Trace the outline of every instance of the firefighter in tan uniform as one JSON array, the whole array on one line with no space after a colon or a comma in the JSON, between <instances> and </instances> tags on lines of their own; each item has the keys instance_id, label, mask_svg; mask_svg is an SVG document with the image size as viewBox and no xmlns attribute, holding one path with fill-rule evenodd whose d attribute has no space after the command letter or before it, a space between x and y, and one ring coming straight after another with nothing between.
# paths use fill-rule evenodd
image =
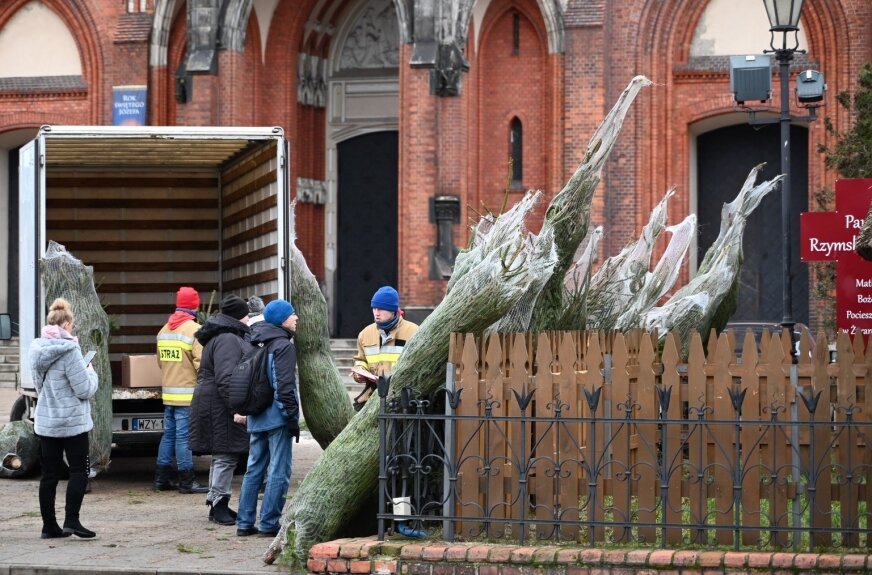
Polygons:
<instances>
[{"instance_id":1,"label":"firefighter in tan uniform","mask_svg":"<svg viewBox=\"0 0 872 575\"><path fill-rule=\"evenodd\" d=\"M404 319L400 311L400 302L398 292L390 286L383 286L376 291L371 301L374 322L361 331L357 340L357 354L354 359L354 367L360 370L352 372L352 377L359 383L366 384L363 392L354 399L355 409L359 411L371 396L376 388L375 381L360 372L368 372L376 377L390 375L407 342L418 331L418 325Z\"/></svg>"},{"instance_id":2,"label":"firefighter in tan uniform","mask_svg":"<svg viewBox=\"0 0 872 575\"><path fill-rule=\"evenodd\" d=\"M190 408L203 348L193 335L201 327L195 320L200 301L197 291L190 287L180 287L176 295L176 309L157 336L157 354L162 376L162 399L165 407L164 420L164 430L158 453L154 485L156 491L179 489L179 493L206 493L209 488L198 483L194 477L192 453L188 446ZM173 462L174 458L178 472L179 481L176 485L172 480Z\"/></svg>"}]
</instances>

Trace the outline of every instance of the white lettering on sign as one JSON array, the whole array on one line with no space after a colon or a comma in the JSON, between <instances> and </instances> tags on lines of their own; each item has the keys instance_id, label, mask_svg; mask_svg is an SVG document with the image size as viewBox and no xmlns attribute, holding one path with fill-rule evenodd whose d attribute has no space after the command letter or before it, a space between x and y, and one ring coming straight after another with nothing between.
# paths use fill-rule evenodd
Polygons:
<instances>
[{"instance_id":1,"label":"white lettering on sign","mask_svg":"<svg viewBox=\"0 0 872 575\"><path fill-rule=\"evenodd\" d=\"M858 303L872 303L872 295L868 296L860 295L858 295Z\"/></svg>"},{"instance_id":2,"label":"white lettering on sign","mask_svg":"<svg viewBox=\"0 0 872 575\"><path fill-rule=\"evenodd\" d=\"M862 228L863 220L859 219L854 216L849 214L845 216L845 227L849 229L851 228L860 230Z\"/></svg>"},{"instance_id":3,"label":"white lettering on sign","mask_svg":"<svg viewBox=\"0 0 872 575\"><path fill-rule=\"evenodd\" d=\"M832 242L822 241L817 238L809 238L809 244L811 252L821 253L828 257L834 252L853 252L855 249L855 245L856 237L850 242Z\"/></svg>"},{"instance_id":4,"label":"white lettering on sign","mask_svg":"<svg viewBox=\"0 0 872 575\"><path fill-rule=\"evenodd\" d=\"M852 320L868 319L872 319L872 312L856 312L848 310L846 312L846 318Z\"/></svg>"},{"instance_id":5,"label":"white lettering on sign","mask_svg":"<svg viewBox=\"0 0 872 575\"><path fill-rule=\"evenodd\" d=\"M856 287L859 288L867 288L872 287L872 279L856 279Z\"/></svg>"}]
</instances>

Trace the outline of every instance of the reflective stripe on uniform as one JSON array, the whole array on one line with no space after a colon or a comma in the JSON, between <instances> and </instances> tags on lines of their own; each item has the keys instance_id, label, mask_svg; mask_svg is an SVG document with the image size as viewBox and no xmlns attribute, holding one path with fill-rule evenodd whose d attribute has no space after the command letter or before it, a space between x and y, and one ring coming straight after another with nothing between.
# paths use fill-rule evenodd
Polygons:
<instances>
[{"instance_id":1,"label":"reflective stripe on uniform","mask_svg":"<svg viewBox=\"0 0 872 575\"><path fill-rule=\"evenodd\" d=\"M384 363L395 363L400 358L400 353L378 353L374 354L367 354L366 358L369 364Z\"/></svg>"},{"instance_id":2,"label":"reflective stripe on uniform","mask_svg":"<svg viewBox=\"0 0 872 575\"><path fill-rule=\"evenodd\" d=\"M176 394L162 393L162 401L167 402L175 401L176 402L185 402L190 403L193 398L193 389L191 392L184 394Z\"/></svg>"},{"instance_id":3,"label":"reflective stripe on uniform","mask_svg":"<svg viewBox=\"0 0 872 575\"><path fill-rule=\"evenodd\" d=\"M180 334L161 334L157 336L158 357L161 362L181 362L183 354L193 350L194 338Z\"/></svg>"}]
</instances>

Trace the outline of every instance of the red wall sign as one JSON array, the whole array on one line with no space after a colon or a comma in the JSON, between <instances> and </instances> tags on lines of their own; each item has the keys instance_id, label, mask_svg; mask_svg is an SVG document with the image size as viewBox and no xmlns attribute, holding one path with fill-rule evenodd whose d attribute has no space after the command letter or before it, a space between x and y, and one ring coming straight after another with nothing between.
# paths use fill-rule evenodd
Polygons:
<instances>
[{"instance_id":1,"label":"red wall sign","mask_svg":"<svg viewBox=\"0 0 872 575\"><path fill-rule=\"evenodd\" d=\"M872 201L872 179L841 179L836 182L836 212L809 212L800 214L801 244L800 252L802 261L836 261L837 328L852 335L862 334L868 337L872 332L872 263L861 258L856 252L856 242Z\"/></svg>"}]
</instances>

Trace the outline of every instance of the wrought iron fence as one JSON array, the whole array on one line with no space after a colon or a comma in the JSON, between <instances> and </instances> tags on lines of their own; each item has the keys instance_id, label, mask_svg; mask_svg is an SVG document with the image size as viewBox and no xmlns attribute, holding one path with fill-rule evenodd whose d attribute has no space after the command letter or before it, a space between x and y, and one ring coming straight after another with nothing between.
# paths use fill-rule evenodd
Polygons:
<instances>
[{"instance_id":1,"label":"wrought iron fence","mask_svg":"<svg viewBox=\"0 0 872 575\"><path fill-rule=\"evenodd\" d=\"M872 426L866 404L869 375L861 349L847 341L839 351L844 365L823 366L805 346L805 359L793 364L777 336L741 361L726 349L736 347L729 339L710 345L709 357L692 350L688 363L679 363L668 342L661 355L653 352L653 338L642 335L632 345L620 335L605 346L599 336L562 335L559 342L507 336L486 342L467 339L449 367L446 388L431 397L415 397L407 390L390 400L382 387L380 420L379 537L396 521L416 529L440 529L445 540L508 537L523 544L532 540L569 541L592 544L712 545L794 547L872 547L872 489L868 489L872 462ZM574 347L561 338L574 338Z\"/></svg>"}]
</instances>

